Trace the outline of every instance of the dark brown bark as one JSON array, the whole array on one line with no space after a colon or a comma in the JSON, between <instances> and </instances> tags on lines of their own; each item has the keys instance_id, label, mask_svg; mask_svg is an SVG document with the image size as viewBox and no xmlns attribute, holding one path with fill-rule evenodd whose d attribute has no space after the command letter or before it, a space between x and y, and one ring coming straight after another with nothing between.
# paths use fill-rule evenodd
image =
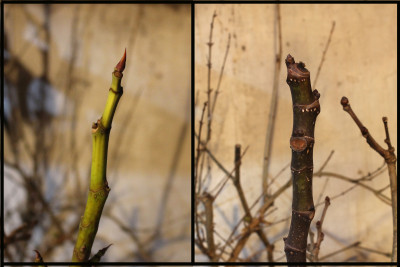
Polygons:
<instances>
[{"instance_id":1,"label":"dark brown bark","mask_svg":"<svg viewBox=\"0 0 400 267\"><path fill-rule=\"evenodd\" d=\"M288 73L287 78L287 82L291 91L293 107L293 128L292 135L290 139L290 146L292 150L292 155L291 168L293 184L292 218L288 237L284 238L285 244L285 251L288 262L306 262L306 256L307 238L311 221L315 213L312 192L313 158L314 130L316 118L320 111L319 94L317 90L311 91L310 73L302 62L296 63L292 56L288 55L285 61Z\"/></svg>"}]
</instances>

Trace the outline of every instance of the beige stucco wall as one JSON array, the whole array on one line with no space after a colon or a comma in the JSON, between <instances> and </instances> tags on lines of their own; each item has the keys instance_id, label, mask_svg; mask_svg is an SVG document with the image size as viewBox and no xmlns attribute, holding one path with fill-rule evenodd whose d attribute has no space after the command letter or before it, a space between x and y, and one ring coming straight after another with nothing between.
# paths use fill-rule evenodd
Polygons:
<instances>
[{"instance_id":1,"label":"beige stucco wall","mask_svg":"<svg viewBox=\"0 0 400 267\"><path fill-rule=\"evenodd\" d=\"M382 116L388 116L392 143L397 152L397 78L396 5L327 5L283 4L281 10L283 60L289 52L296 60L305 62L313 82L333 21L337 23L316 88L320 93L321 112L317 118L315 134L314 165L317 170L327 158L331 150L335 150L334 155L325 170L355 178L365 175L381 166L383 159L368 146L350 116L341 109L340 100L343 95L348 97L354 110L373 136L382 146L386 147ZM212 58L212 78L211 87L215 89L226 48L229 32L232 39L217 105L213 118L213 135L210 147L220 161L230 170L233 166L234 145L238 143L249 148L242 162L242 179L245 192L251 204L261 193L262 162L274 71L274 28L275 10L273 5L263 4L222 4L218 5L200 4L195 6L195 91L198 96L195 114L197 131L203 103L206 99L208 43L211 18L215 10L217 14L214 27ZM324 224L325 239L322 244L320 257L357 241L361 241L363 246L387 252L391 251L392 229L391 208L376 198L371 192L358 188L331 202ZM292 126L292 112L290 90L286 83L286 65L282 62L279 87L279 100L270 170L273 177L291 160L289 142ZM218 197L216 204L221 212L216 212L215 228L224 237L231 232L226 219L234 226L235 214L239 206L236 192L231 184ZM279 209L266 218L269 222L290 216L291 192L289 188L274 205ZM385 261L390 259L378 254L350 250L329 258L329 261L343 261L357 255L356 260ZM288 224L269 228L267 234L275 244L275 258L283 257L283 237L287 235ZM323 194L333 197L353 185L331 177ZM387 171L368 185L381 189L388 184L388 176ZM314 201L319 197L326 177L314 179ZM288 169L275 183L274 189L285 183L290 176ZM215 184L222 179L223 175L214 165L212 176ZM250 241L247 248L250 253L260 248ZM313 225L320 216L322 210L321 205L317 210ZM387 189L384 194L391 196ZM198 261L205 258L198 256Z\"/></svg>"},{"instance_id":2,"label":"beige stucco wall","mask_svg":"<svg viewBox=\"0 0 400 267\"><path fill-rule=\"evenodd\" d=\"M69 155L70 144L72 111L77 108L75 133L77 137L76 145L79 158L77 162L82 179L82 186L87 185L91 154L91 124L100 117L105 104L113 69L127 48L127 61L122 83L124 92L114 117L109 145L108 181L112 190L104 208L133 229L139 229L137 233L141 240L146 240L155 228L164 190L171 172L172 164L179 140L183 138L183 144L177 158L177 163L165 212L165 219L162 230L162 238L155 245L153 259L157 261L190 261L190 204L191 124L190 120L191 74L191 40L190 5L141 5L137 4L115 5L51 5L50 14L50 42L46 43L43 32L45 13L42 5L5 5L5 28L9 51L34 78L43 74L42 49L49 49L49 82L60 95L62 101L53 104L64 110L55 119L55 130L59 137L55 145L56 150L48 163L58 171L68 167L74 158ZM93 249L93 253L107 244L114 244L106 254L107 261L133 261L136 247L132 239L110 220L103 217ZM76 59L72 66L72 76L74 80L73 93L65 97L65 89L68 83L67 76L72 48L75 44ZM72 255L72 244L67 244L66 250L50 261L68 261ZM76 186L76 177L72 173L66 186L73 191ZM9 142L5 139L5 157L12 161ZM61 184L64 175L54 175L55 184ZM12 192L6 183L5 193L12 199ZM8 226L7 231L11 231L20 221ZM13 82L12 70L7 77ZM31 132L26 137L32 143ZM61 157L61 166L55 165Z\"/></svg>"}]
</instances>

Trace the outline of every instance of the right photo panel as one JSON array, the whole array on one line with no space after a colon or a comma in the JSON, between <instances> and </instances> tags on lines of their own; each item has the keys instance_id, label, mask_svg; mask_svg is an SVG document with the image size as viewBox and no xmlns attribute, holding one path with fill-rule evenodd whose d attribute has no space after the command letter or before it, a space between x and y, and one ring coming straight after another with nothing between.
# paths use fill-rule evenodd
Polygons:
<instances>
[{"instance_id":1,"label":"right photo panel","mask_svg":"<svg viewBox=\"0 0 400 267\"><path fill-rule=\"evenodd\" d=\"M397 5L386 4L199 4L194 5L194 68L194 106L194 248L196 262L338 262L397 262L397 10Z\"/></svg>"}]
</instances>

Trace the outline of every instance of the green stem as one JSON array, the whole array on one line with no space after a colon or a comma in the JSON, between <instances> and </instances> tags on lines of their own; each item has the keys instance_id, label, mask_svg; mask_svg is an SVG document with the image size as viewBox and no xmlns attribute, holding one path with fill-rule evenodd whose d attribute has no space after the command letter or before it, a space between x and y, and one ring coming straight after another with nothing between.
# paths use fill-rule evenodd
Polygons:
<instances>
[{"instance_id":1,"label":"green stem","mask_svg":"<svg viewBox=\"0 0 400 267\"><path fill-rule=\"evenodd\" d=\"M306 262L306 256L307 238L311 221L315 213L312 191L313 160L314 131L316 118L320 111L319 94L316 90L311 91L310 73L305 67L304 63L295 63L294 58L288 55L286 61L287 68L288 72L287 81L291 91L293 106L293 130L290 142L290 146L292 150L292 159L291 166L293 186L292 219L288 236L285 240L285 251L288 262Z\"/></svg>"},{"instance_id":2,"label":"green stem","mask_svg":"<svg viewBox=\"0 0 400 267\"><path fill-rule=\"evenodd\" d=\"M112 81L103 115L92 127L92 139L93 143L92 158L91 175L90 186L85 211L79 226L79 231L72 257L72 262L81 262L88 261L90 256L91 250L98 228L102 211L110 190L108 186L106 175L108 143L112 120L119 100L123 93L123 89L121 86L122 73L125 67L126 55L126 50L125 54L117 65L112 75Z\"/></svg>"}]
</instances>

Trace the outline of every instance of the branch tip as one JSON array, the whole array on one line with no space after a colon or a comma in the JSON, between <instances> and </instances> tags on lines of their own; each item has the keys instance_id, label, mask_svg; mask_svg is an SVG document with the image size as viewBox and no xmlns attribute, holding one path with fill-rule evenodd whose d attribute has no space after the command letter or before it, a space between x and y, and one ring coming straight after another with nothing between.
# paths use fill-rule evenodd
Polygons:
<instances>
[{"instance_id":1,"label":"branch tip","mask_svg":"<svg viewBox=\"0 0 400 267\"><path fill-rule=\"evenodd\" d=\"M347 97L343 96L341 100L341 104L343 107L344 108L349 105L349 101Z\"/></svg>"},{"instance_id":2,"label":"branch tip","mask_svg":"<svg viewBox=\"0 0 400 267\"><path fill-rule=\"evenodd\" d=\"M388 145L388 149L391 150L393 148L391 144L390 135L389 137L388 123L388 119L385 115L385 117L382 117L382 120L384 124L385 133L386 135L386 139L383 141Z\"/></svg>"},{"instance_id":3,"label":"branch tip","mask_svg":"<svg viewBox=\"0 0 400 267\"><path fill-rule=\"evenodd\" d=\"M326 204L329 205L330 205L330 200L329 196L326 196L325 201Z\"/></svg>"},{"instance_id":4,"label":"branch tip","mask_svg":"<svg viewBox=\"0 0 400 267\"><path fill-rule=\"evenodd\" d=\"M43 259L39 251L37 250L33 250L36 254L34 263L35 262L41 262L42 264L43 260Z\"/></svg>"},{"instance_id":5,"label":"branch tip","mask_svg":"<svg viewBox=\"0 0 400 267\"><path fill-rule=\"evenodd\" d=\"M126 47L125 50L124 54L118 64L116 65L115 70L122 73L124 71L126 62Z\"/></svg>"},{"instance_id":6,"label":"branch tip","mask_svg":"<svg viewBox=\"0 0 400 267\"><path fill-rule=\"evenodd\" d=\"M293 57L289 54L288 53L286 60L285 58L285 62L287 66L287 67L292 64L295 64L295 61Z\"/></svg>"}]
</instances>

